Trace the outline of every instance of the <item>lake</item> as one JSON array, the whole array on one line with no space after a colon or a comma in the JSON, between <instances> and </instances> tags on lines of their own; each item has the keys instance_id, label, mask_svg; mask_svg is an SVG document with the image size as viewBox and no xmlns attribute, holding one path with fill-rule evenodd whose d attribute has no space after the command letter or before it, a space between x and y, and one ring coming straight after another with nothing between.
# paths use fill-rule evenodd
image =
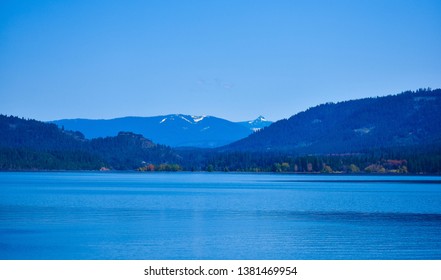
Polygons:
<instances>
[{"instance_id":1,"label":"lake","mask_svg":"<svg viewBox=\"0 0 441 280\"><path fill-rule=\"evenodd\" d=\"M0 174L0 259L177 259L337 259L441 259L441 176L367 176L248 174L228 173L106 173L83 172L6 172Z\"/></svg>"}]
</instances>

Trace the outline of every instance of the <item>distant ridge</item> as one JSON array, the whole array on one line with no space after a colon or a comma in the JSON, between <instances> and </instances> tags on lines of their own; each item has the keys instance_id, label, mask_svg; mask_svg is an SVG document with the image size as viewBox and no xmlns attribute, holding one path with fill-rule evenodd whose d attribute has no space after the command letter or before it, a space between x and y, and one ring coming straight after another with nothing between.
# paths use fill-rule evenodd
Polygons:
<instances>
[{"instance_id":1,"label":"distant ridge","mask_svg":"<svg viewBox=\"0 0 441 280\"><path fill-rule=\"evenodd\" d=\"M241 140L222 148L226 151L288 151L292 153L307 154L351 153L369 149L393 147L403 147L408 146L441 143L441 90L421 89L415 92L409 91L396 95L347 101L343 102L322 104L292 116L288 119L278 121Z\"/></svg>"},{"instance_id":2,"label":"distant ridge","mask_svg":"<svg viewBox=\"0 0 441 280\"><path fill-rule=\"evenodd\" d=\"M78 119L67 119L51 121L59 126L69 130L80 131L89 139L101 137L115 136L120 131L129 131L140 134L156 143L164 144L174 147L188 147L211 148L225 145L243 138L256 131L273 123L260 116L256 120L238 123L211 116L198 116L179 114L171 114L167 115L150 117L127 117L104 120Z\"/></svg>"}]
</instances>

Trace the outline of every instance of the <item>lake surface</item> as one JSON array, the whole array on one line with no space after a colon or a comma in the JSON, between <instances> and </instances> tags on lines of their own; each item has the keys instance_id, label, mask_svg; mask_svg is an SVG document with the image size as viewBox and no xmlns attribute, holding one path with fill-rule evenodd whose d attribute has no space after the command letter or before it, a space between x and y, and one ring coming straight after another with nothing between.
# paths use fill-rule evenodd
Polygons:
<instances>
[{"instance_id":1,"label":"lake surface","mask_svg":"<svg viewBox=\"0 0 441 280\"><path fill-rule=\"evenodd\" d=\"M307 259L441 259L441 177L411 176L346 176L198 173L108 173L33 172L27 173L0 173L0 259Z\"/></svg>"}]
</instances>

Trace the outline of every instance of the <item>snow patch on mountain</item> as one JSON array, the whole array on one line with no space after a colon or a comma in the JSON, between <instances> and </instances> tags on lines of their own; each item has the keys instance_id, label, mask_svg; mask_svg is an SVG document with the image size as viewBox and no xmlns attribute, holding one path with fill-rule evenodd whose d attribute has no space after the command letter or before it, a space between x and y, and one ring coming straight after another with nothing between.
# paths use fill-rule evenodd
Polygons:
<instances>
[{"instance_id":1,"label":"snow patch on mountain","mask_svg":"<svg viewBox=\"0 0 441 280\"><path fill-rule=\"evenodd\" d=\"M207 115L203 115L201 116L191 116L194 122L197 123L203 120L206 116Z\"/></svg>"},{"instance_id":2,"label":"snow patch on mountain","mask_svg":"<svg viewBox=\"0 0 441 280\"><path fill-rule=\"evenodd\" d=\"M193 122L192 122L183 116L181 114L179 117L184 120L191 124L193 124Z\"/></svg>"}]
</instances>

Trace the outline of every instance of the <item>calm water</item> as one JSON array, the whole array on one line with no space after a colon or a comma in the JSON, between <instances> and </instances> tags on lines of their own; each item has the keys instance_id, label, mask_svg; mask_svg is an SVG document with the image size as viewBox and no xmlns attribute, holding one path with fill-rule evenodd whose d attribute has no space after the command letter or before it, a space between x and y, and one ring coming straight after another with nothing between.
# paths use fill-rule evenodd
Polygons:
<instances>
[{"instance_id":1,"label":"calm water","mask_svg":"<svg viewBox=\"0 0 441 280\"><path fill-rule=\"evenodd\" d=\"M0 173L0 259L441 259L441 177L355 176L319 176L255 174L151 173L147 174L129 173Z\"/></svg>"}]
</instances>

